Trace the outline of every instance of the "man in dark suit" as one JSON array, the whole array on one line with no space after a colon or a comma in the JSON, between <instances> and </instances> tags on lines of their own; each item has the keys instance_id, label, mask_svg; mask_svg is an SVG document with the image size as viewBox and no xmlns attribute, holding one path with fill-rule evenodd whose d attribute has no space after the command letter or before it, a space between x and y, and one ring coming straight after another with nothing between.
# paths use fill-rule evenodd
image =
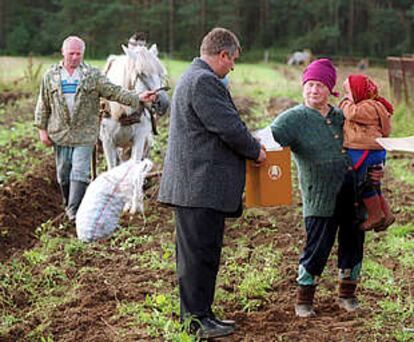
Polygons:
<instances>
[{"instance_id":1,"label":"man in dark suit","mask_svg":"<svg viewBox=\"0 0 414 342\"><path fill-rule=\"evenodd\" d=\"M240 45L237 37L231 31L221 28L215 28L204 37L200 49L200 58L195 58L188 70L181 77L176 87L172 102L168 144L158 201L175 206L177 241L176 239L177 269L180 297L181 319L194 318L200 338L213 338L231 334L234 330L234 321L225 321L217 319L212 312L211 308L214 298L216 278L218 272L223 238L225 218L239 216L242 211L242 196L245 180L245 159L255 160L259 166L266 158L265 151L249 132L243 123L228 91L221 81L233 68L240 51Z\"/></svg>"}]
</instances>

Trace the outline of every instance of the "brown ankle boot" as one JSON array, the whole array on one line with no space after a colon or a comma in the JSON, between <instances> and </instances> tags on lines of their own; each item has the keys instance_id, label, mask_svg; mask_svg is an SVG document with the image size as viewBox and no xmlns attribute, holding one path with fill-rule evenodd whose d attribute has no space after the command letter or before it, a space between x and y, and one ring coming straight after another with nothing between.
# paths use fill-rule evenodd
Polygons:
<instances>
[{"instance_id":1,"label":"brown ankle boot","mask_svg":"<svg viewBox=\"0 0 414 342\"><path fill-rule=\"evenodd\" d=\"M355 293L357 285L357 281L353 281L343 279L339 281L338 296L338 302L339 306L349 312L352 312L358 309L359 309L359 303L356 297Z\"/></svg>"},{"instance_id":2,"label":"brown ankle boot","mask_svg":"<svg viewBox=\"0 0 414 342\"><path fill-rule=\"evenodd\" d=\"M295 308L295 312L296 316L304 318L316 316L313 306L314 295L316 289L316 285L310 285L308 286L298 286L297 291L296 301Z\"/></svg>"},{"instance_id":3,"label":"brown ankle boot","mask_svg":"<svg viewBox=\"0 0 414 342\"><path fill-rule=\"evenodd\" d=\"M363 202L367 210L368 216L367 220L361 224L360 229L366 231L378 228L384 224L385 217L381 206L380 197L377 195L367 198L363 198Z\"/></svg>"},{"instance_id":4,"label":"brown ankle boot","mask_svg":"<svg viewBox=\"0 0 414 342\"><path fill-rule=\"evenodd\" d=\"M383 214L385 215L384 222L381 226L373 229L377 232L385 230L395 222L395 217L392 213L387 200L385 199L383 195L380 195L379 198Z\"/></svg>"}]
</instances>

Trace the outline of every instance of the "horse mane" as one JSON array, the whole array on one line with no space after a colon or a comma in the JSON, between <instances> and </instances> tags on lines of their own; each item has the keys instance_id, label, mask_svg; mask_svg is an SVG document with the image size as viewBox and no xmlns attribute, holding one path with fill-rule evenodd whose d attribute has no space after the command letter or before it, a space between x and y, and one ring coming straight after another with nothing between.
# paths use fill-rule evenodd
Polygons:
<instances>
[{"instance_id":1,"label":"horse mane","mask_svg":"<svg viewBox=\"0 0 414 342\"><path fill-rule=\"evenodd\" d=\"M166 77L166 70L157 57L152 53L144 46L138 46L133 49L137 56L135 62L130 65L130 63L127 64L133 68L140 73L148 75L155 74L159 75L162 77ZM130 62L132 60L129 58Z\"/></svg>"},{"instance_id":2,"label":"horse mane","mask_svg":"<svg viewBox=\"0 0 414 342\"><path fill-rule=\"evenodd\" d=\"M117 56L115 55L110 55L107 59L103 69L102 71L105 76L107 75L109 70L111 67L113 62L116 60Z\"/></svg>"},{"instance_id":3,"label":"horse mane","mask_svg":"<svg viewBox=\"0 0 414 342\"><path fill-rule=\"evenodd\" d=\"M129 90L129 84L131 77L129 74L129 70L127 66L129 62L129 58L125 55L110 55L107 59L106 63L102 71L107 78L110 71L112 75L117 74L115 75L121 76L115 83ZM117 121L123 113L127 111L128 107L117 102L110 102L107 100L102 99L101 101L109 103L111 116ZM114 68L116 70L110 70Z\"/></svg>"}]
</instances>

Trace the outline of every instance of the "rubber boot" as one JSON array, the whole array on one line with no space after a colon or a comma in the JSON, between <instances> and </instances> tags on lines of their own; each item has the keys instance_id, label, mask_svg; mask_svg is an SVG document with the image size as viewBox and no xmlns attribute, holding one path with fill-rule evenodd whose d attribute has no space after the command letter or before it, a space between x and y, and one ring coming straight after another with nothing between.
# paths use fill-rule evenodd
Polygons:
<instances>
[{"instance_id":1,"label":"rubber boot","mask_svg":"<svg viewBox=\"0 0 414 342\"><path fill-rule=\"evenodd\" d=\"M363 198L363 202L367 210L368 217L366 221L361 224L360 229L366 231L372 230L381 226L384 224L385 218L381 205L380 198L378 195L374 195L373 197Z\"/></svg>"},{"instance_id":2,"label":"rubber boot","mask_svg":"<svg viewBox=\"0 0 414 342\"><path fill-rule=\"evenodd\" d=\"M349 312L353 312L357 310L360 306L355 294L357 286L357 281L343 279L339 281L338 296L338 302L339 306Z\"/></svg>"},{"instance_id":3,"label":"rubber boot","mask_svg":"<svg viewBox=\"0 0 414 342\"><path fill-rule=\"evenodd\" d=\"M386 229L394 223L396 219L394 215L392 213L387 200L385 199L383 195L380 195L379 197L382 210L383 213L385 217L383 225L380 226L374 229L377 232L386 230Z\"/></svg>"},{"instance_id":4,"label":"rubber boot","mask_svg":"<svg viewBox=\"0 0 414 342\"><path fill-rule=\"evenodd\" d=\"M304 318L317 316L313 307L313 303L316 287L316 285L309 285L305 286L299 285L297 289L297 293L295 307L295 312L296 316Z\"/></svg>"},{"instance_id":5,"label":"rubber boot","mask_svg":"<svg viewBox=\"0 0 414 342\"><path fill-rule=\"evenodd\" d=\"M69 196L70 186L69 184L65 184L63 185L59 185L62 197L64 207L67 207L69 200Z\"/></svg>"},{"instance_id":6,"label":"rubber boot","mask_svg":"<svg viewBox=\"0 0 414 342\"><path fill-rule=\"evenodd\" d=\"M88 183L77 181L71 181L70 185L70 189L68 205L66 209L66 213L69 220L69 221L74 222L76 219L76 214L79 207L83 198L88 185Z\"/></svg>"}]
</instances>

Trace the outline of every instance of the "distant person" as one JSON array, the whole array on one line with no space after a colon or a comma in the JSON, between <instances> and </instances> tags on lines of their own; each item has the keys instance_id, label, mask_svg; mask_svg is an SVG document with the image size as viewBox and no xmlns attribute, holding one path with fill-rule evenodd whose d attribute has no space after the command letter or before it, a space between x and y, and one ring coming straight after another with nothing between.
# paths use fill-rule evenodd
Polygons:
<instances>
[{"instance_id":1,"label":"distant person","mask_svg":"<svg viewBox=\"0 0 414 342\"><path fill-rule=\"evenodd\" d=\"M345 97L338 106L343 110L345 118L344 129L344 146L348 149L348 153L351 158L358 177L358 182L361 188L361 196L368 213L368 217L366 221L362 223L360 228L364 230L384 231L396 220L390 209L389 205L382 192L380 183L373 184L368 180L366 176L368 169L376 166L385 164L386 152L374 139L381 137L388 137L391 131L391 119L393 112L393 106L384 98L378 95L378 87L371 79L364 75L350 75L345 81L343 85L345 93Z\"/></svg>"},{"instance_id":2,"label":"distant person","mask_svg":"<svg viewBox=\"0 0 414 342\"><path fill-rule=\"evenodd\" d=\"M344 117L341 110L329 104L330 95L339 96L334 90L336 82L336 71L330 59L318 59L307 66L302 75L303 96L304 102L278 115L270 126L275 140L283 146L290 146L297 165L301 192L306 233L306 242L299 261L297 283L298 283L295 312L298 317L308 317L315 316L313 302L318 280L325 268L337 235L338 241L338 305L351 313L359 308L356 292L362 266L365 232L359 229L359 223L355 207L357 198L356 187L356 177L351 161L343 144L343 131ZM374 171L372 177L378 180L382 175L382 171Z\"/></svg>"},{"instance_id":3,"label":"distant person","mask_svg":"<svg viewBox=\"0 0 414 342\"><path fill-rule=\"evenodd\" d=\"M219 320L211 310L214 299L216 280L219 268L226 217L235 217L242 214L242 197L245 181L245 163L247 158L262 163L266 158L266 152L250 133L241 119L230 94L222 80L233 68L240 52L239 40L230 30L216 27L203 38L200 49L200 58L196 58L178 82L173 96L167 149L158 200L163 203L175 206L177 270L180 299L180 312L181 320L193 317L192 327L201 339L218 337L230 334L234 331L234 321Z\"/></svg>"},{"instance_id":4,"label":"distant person","mask_svg":"<svg viewBox=\"0 0 414 342\"><path fill-rule=\"evenodd\" d=\"M41 83L39 95L35 112L35 125L38 129L41 142L45 145L54 147L58 182L60 187L67 217L72 223L75 219L77 211L90 180L90 166L94 145L97 141L99 126L99 98L103 97L107 99L138 108L142 107L142 102L149 102L155 100L156 95L149 91L138 94L111 83L103 76L99 70L88 65L83 62L85 47L84 41L76 36L70 36L64 40L61 51L64 59L59 63L51 66L44 75Z\"/></svg>"},{"instance_id":5,"label":"distant person","mask_svg":"<svg viewBox=\"0 0 414 342\"><path fill-rule=\"evenodd\" d=\"M128 43L128 48L133 48L139 46L146 46L148 34L145 32L136 32L129 38Z\"/></svg>"}]
</instances>

